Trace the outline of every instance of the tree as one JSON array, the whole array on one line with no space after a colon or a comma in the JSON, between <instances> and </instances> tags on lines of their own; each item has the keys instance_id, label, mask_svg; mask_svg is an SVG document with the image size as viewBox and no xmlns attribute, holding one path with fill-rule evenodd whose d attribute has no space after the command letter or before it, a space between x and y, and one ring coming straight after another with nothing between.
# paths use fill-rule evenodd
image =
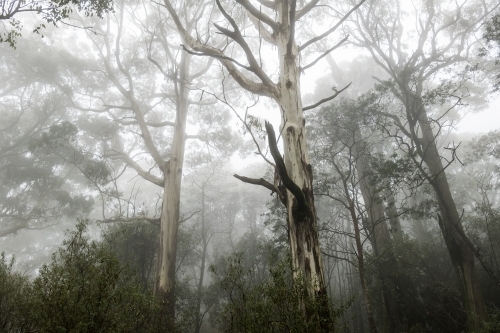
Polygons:
<instances>
[{"instance_id":1,"label":"tree","mask_svg":"<svg viewBox=\"0 0 500 333\"><path fill-rule=\"evenodd\" d=\"M449 163L443 164L443 156L437 148L436 138L444 128L441 121L451 109L461 103L467 91L468 83L461 74L457 80L443 80L440 84L436 82L440 74L454 66L463 65L469 58L477 39L475 35L480 29L483 22L499 4L486 2L479 5L472 0L463 4L456 4L449 2L422 2L414 8L414 12L405 9L399 1L391 1L376 3L372 1L362 11L358 11L351 22L353 44L368 50L379 66L384 69L390 80L386 85L387 91L393 94L403 107L403 114L397 116L387 112L383 113L392 123L392 129L386 128L387 134L395 139L413 160L420 173L433 188L439 205L439 219L442 233L449 251L459 283L468 316L468 325L471 330L479 328L486 315L484 303L478 289L478 284L474 262L474 256L465 239L459 213L452 195L445 170ZM409 30L405 24L404 16L417 13L415 31ZM413 33L415 37L415 43L406 43L406 38L411 38ZM455 157L455 147L450 147L452 162ZM444 106L444 110L439 110L438 105ZM379 78L379 82L383 83L383 78Z\"/></svg>"},{"instance_id":2,"label":"tree","mask_svg":"<svg viewBox=\"0 0 500 333\"><path fill-rule=\"evenodd\" d=\"M217 32L243 52L243 61L233 57L222 48L211 46L199 37L193 37L180 20L178 13L171 1L165 0L164 4L172 17L188 52L200 56L207 56L217 59L231 77L244 89L253 94L270 98L278 105L282 120L279 133L283 136L284 160L276 147L276 138L271 125L266 125L270 146L275 163L276 173L283 185L283 190L262 179L253 179L237 176L242 181L262 185L278 194L287 208L288 230L293 271L295 276L302 275L308 280L313 281L308 292L309 297L317 296L324 297L326 293L319 243L312 185L312 168L309 161L303 111L320 105L324 100L307 107L302 106L300 83L300 74L342 43L345 39L325 51L314 61L307 65L300 65L299 56L307 47L328 36L337 29L340 23L334 25L324 33L298 45L297 39L301 31L297 28L310 12L319 8L318 0L309 1L299 9L296 1L259 1L260 7L255 7L250 1L242 0L230 10L241 13L249 18L255 28L254 33L261 43L266 43L277 48L276 58L279 65L279 72L275 82L266 72L263 59L257 51L253 51L245 36L249 33L246 28L244 34L236 20L236 12L230 13L219 0L216 1L217 8L226 22L225 26L214 23ZM355 5L340 22L344 21L348 15L362 4ZM341 92L337 92L325 100L331 100Z\"/></svg>"},{"instance_id":3,"label":"tree","mask_svg":"<svg viewBox=\"0 0 500 333\"><path fill-rule=\"evenodd\" d=\"M215 101L210 96L208 85L203 83L203 76L211 67L212 61L192 61L192 56L171 43L177 38L175 31L169 29L158 7L146 6L141 14L128 12L129 4L122 2L117 4L117 16L109 15L107 21L96 29L100 35L88 34L99 58L96 62L92 54L83 55L67 54L68 63L78 65L73 77L81 83L70 95L74 108L92 116L87 119L87 132L94 136L101 146L103 158L116 164L116 183L113 190L104 189L100 192L104 200L111 200L114 204L112 211L104 210L102 221L111 223L144 220L160 225L157 291L165 296L168 316L174 321L175 279L182 176L185 169L185 158L187 139L198 140L204 144L200 150L218 151L216 156L221 156L235 149L238 140L231 140L232 132L228 126L228 112L218 112L215 117ZM120 175L126 175L126 169L132 169L134 176L138 175L161 191L158 201L141 204L135 202L133 193L128 197L118 194L124 190L119 183ZM204 3L195 2L183 9L184 21L188 31L192 31L205 9ZM198 116L191 116L200 133L187 134L190 111L196 111ZM139 32L147 43L132 37ZM149 195L152 202L155 196Z\"/></svg>"},{"instance_id":4,"label":"tree","mask_svg":"<svg viewBox=\"0 0 500 333\"><path fill-rule=\"evenodd\" d=\"M108 0L41 0L43 1L30 0L26 1L22 0L0 0L1 9L0 16L0 24L3 28L0 31L0 43L7 42L11 47L15 48L16 44L16 39L21 36L22 24L19 16L24 13L34 13L41 15L43 20L50 24L51 22L55 27L59 23L66 23L65 20L69 19L74 7L85 15L90 16L96 15L101 19L106 12L112 11L113 7L113 2ZM39 33L41 28L45 28L44 24L37 25L32 32ZM9 21L10 29L6 26L5 21Z\"/></svg>"},{"instance_id":5,"label":"tree","mask_svg":"<svg viewBox=\"0 0 500 333\"><path fill-rule=\"evenodd\" d=\"M500 14L496 14L487 22L486 26L486 30L483 36L487 43L488 43L487 47L481 50L481 54L485 56L487 49L498 49L500 46ZM500 91L500 74L495 75L494 90L496 91ZM495 57L496 59L495 64L498 65L500 64L500 51Z\"/></svg>"},{"instance_id":6,"label":"tree","mask_svg":"<svg viewBox=\"0 0 500 333\"><path fill-rule=\"evenodd\" d=\"M56 53L38 42L20 41L19 54L2 44L1 60L3 65L0 75L4 79L0 94L2 124L0 138L0 225L0 237L14 234L23 229L40 229L56 224L64 217L73 217L90 213L94 203L91 197L83 193L89 179L94 177L94 181L106 180L107 176L106 166L87 153L80 143L77 128L66 120L69 101L65 96L64 88L55 84L51 77L65 78L68 72L59 64ZM84 179L74 170L76 165L84 171L82 174L91 178ZM92 171L101 171L96 179ZM67 159L73 159L76 164L69 164Z\"/></svg>"},{"instance_id":7,"label":"tree","mask_svg":"<svg viewBox=\"0 0 500 333\"><path fill-rule=\"evenodd\" d=\"M375 144L380 139L368 121L367 113L364 109L370 104L365 101L358 102L344 99L337 103L318 112L312 123L311 129L313 140L312 150L317 165L321 165L319 171L317 195L323 196L332 200L331 204L338 204L347 211L346 218L353 226L354 232L348 234L354 239L355 245L354 255L356 268L358 272L369 324L371 332L377 332L374 314L372 308L372 296L368 288L368 283L366 277L366 264L364 244L366 239L370 241L373 254L376 258L390 253L390 236L384 213L383 201L380 197L380 190L375 183L370 163ZM394 332L394 313L389 309L392 306L388 290L383 290L387 310L383 317L391 324L385 330Z\"/></svg>"}]
</instances>

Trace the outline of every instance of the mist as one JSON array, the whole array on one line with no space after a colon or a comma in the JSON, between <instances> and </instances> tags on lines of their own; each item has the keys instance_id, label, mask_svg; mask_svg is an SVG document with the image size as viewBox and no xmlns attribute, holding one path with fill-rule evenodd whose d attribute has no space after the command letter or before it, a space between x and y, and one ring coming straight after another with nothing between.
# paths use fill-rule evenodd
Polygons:
<instances>
[{"instance_id":1,"label":"mist","mask_svg":"<svg viewBox=\"0 0 500 333\"><path fill-rule=\"evenodd\" d=\"M217 0L111 1L107 0L37 1L1 0L0 27L0 332L298 332L391 333L500 332L500 215L499 176L500 4L493 0L440 1L352 0Z\"/></svg>"}]
</instances>

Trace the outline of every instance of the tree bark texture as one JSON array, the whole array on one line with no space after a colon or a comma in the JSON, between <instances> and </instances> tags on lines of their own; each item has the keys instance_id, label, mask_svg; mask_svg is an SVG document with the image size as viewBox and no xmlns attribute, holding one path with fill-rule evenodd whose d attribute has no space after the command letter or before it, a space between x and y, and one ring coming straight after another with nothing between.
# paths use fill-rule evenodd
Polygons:
<instances>
[{"instance_id":1,"label":"tree bark texture","mask_svg":"<svg viewBox=\"0 0 500 333\"><path fill-rule=\"evenodd\" d=\"M280 28L277 35L278 51L280 63L280 77L278 87L279 91L277 101L282 113L281 131L283 140L284 152L284 160L287 172L292 181L299 186L303 193L306 203L306 207L300 207L297 199L288 190L286 197L288 232L292 262L294 274L300 273L312 283L311 296L326 295L322 258L320 250L317 226L317 220L314 202L312 183L313 179L312 168L309 160L305 128L305 120L303 114L300 87L300 73L298 61L298 48L293 37L293 30L290 26L293 19L288 1L281 1L279 5L279 24Z\"/></svg>"},{"instance_id":2,"label":"tree bark texture","mask_svg":"<svg viewBox=\"0 0 500 333\"><path fill-rule=\"evenodd\" d=\"M176 93L178 96L178 101L176 105L176 116L172 148L171 153L170 160L166 162L164 167L165 179L161 219L160 242L158 257L159 270L158 274L159 276L157 288L159 292L165 295L168 308L167 312L169 316L173 320L175 314L174 310L175 296L175 275L176 265L177 243L180 202L180 196L186 136L186 127L188 108L189 86L188 88L190 57L186 52L182 52L179 68L179 80L176 84Z\"/></svg>"}]
</instances>

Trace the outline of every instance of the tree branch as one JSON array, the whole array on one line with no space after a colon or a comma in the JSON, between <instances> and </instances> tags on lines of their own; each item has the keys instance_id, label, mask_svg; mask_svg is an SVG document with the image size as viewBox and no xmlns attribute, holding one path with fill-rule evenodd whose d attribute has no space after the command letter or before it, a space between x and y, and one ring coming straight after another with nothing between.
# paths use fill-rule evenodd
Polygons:
<instances>
[{"instance_id":1,"label":"tree branch","mask_svg":"<svg viewBox=\"0 0 500 333\"><path fill-rule=\"evenodd\" d=\"M250 20L258 31L260 36L267 42L273 45L277 45L276 37L275 34L271 33L266 29L262 23L263 22L249 13L249 18Z\"/></svg>"},{"instance_id":2,"label":"tree branch","mask_svg":"<svg viewBox=\"0 0 500 333\"><path fill-rule=\"evenodd\" d=\"M340 21L331 28L324 33L316 37L315 37L308 41L304 44L299 47L299 52L303 51L306 48L312 44L322 39L330 34L336 30L350 15L351 14L363 4L366 0L361 0L358 4L351 9Z\"/></svg>"},{"instance_id":3,"label":"tree branch","mask_svg":"<svg viewBox=\"0 0 500 333\"><path fill-rule=\"evenodd\" d=\"M234 31L231 31L220 26L214 23L215 27L224 34L232 39L239 44L245 53L249 66L247 69L252 72L267 86L272 86L273 84L269 78L264 72L255 58L250 48L243 37L236 23L232 17L225 11L220 2L220 0L216 0L216 4L223 15L228 21L232 27Z\"/></svg>"},{"instance_id":4,"label":"tree branch","mask_svg":"<svg viewBox=\"0 0 500 333\"><path fill-rule=\"evenodd\" d=\"M247 0L234 0L241 5L252 15L269 26L272 30L274 34L277 28L276 22L271 18L256 8Z\"/></svg>"},{"instance_id":5,"label":"tree branch","mask_svg":"<svg viewBox=\"0 0 500 333\"><path fill-rule=\"evenodd\" d=\"M335 94L329 97L325 98L314 104L309 106L303 107L303 111L304 111L316 108L317 107L322 104L335 98L341 93L348 88L351 84L350 82L349 84L342 89L340 90L336 90L334 87L333 89L335 92Z\"/></svg>"},{"instance_id":6,"label":"tree branch","mask_svg":"<svg viewBox=\"0 0 500 333\"><path fill-rule=\"evenodd\" d=\"M310 11L318 4L319 0L312 0L303 7L302 9L298 10L295 16L295 20L297 21L305 15Z\"/></svg>"},{"instance_id":7,"label":"tree branch","mask_svg":"<svg viewBox=\"0 0 500 333\"><path fill-rule=\"evenodd\" d=\"M268 136L269 148L272 156L275 161L277 171L282 181L284 186L288 189L297 200L297 202L300 208L306 208L307 205L304 194L299 186L293 182L293 181L288 175L285 164L281 155L278 149L276 139L275 133L273 127L270 123L266 121L265 125Z\"/></svg>"},{"instance_id":8,"label":"tree branch","mask_svg":"<svg viewBox=\"0 0 500 333\"><path fill-rule=\"evenodd\" d=\"M138 217L127 218L123 218L117 217L113 218L109 218L102 220L96 220L97 223L128 223L142 221L146 221L151 223L157 226L160 226L160 218L153 218L142 216L136 216Z\"/></svg>"},{"instance_id":9,"label":"tree branch","mask_svg":"<svg viewBox=\"0 0 500 333\"><path fill-rule=\"evenodd\" d=\"M258 83L248 78L237 69L232 61L220 50L201 43L195 39L187 32L174 9L169 0L164 0L165 7L166 7L172 17L179 32L182 38L187 45L194 50L203 54L204 55L218 58L222 65L227 69L229 73L238 83L241 87L252 93L276 99L278 95L278 91L275 84L269 85L262 83Z\"/></svg>"},{"instance_id":10,"label":"tree branch","mask_svg":"<svg viewBox=\"0 0 500 333\"><path fill-rule=\"evenodd\" d=\"M279 190L272 184L263 178L255 179L257 178L251 178L243 176L237 175L239 174L235 174L232 176L243 182L255 185L259 185L264 187L270 190L274 193L275 192L279 194Z\"/></svg>"},{"instance_id":11,"label":"tree branch","mask_svg":"<svg viewBox=\"0 0 500 333\"><path fill-rule=\"evenodd\" d=\"M143 169L129 156L125 153L120 151L115 151L117 155L119 155L121 159L122 159L131 167L138 173L138 175L154 184L159 186L163 188L164 186L164 179L162 179L151 174Z\"/></svg>"},{"instance_id":12,"label":"tree branch","mask_svg":"<svg viewBox=\"0 0 500 333\"><path fill-rule=\"evenodd\" d=\"M304 71L309 68L313 66L320 60L324 57L343 44L347 40L349 36L347 36L344 38L338 43L326 51L312 62L309 64L305 66L300 69L302 71Z\"/></svg>"},{"instance_id":13,"label":"tree branch","mask_svg":"<svg viewBox=\"0 0 500 333\"><path fill-rule=\"evenodd\" d=\"M276 1L274 0L257 0L259 3L268 8L274 10L276 7Z\"/></svg>"}]
</instances>

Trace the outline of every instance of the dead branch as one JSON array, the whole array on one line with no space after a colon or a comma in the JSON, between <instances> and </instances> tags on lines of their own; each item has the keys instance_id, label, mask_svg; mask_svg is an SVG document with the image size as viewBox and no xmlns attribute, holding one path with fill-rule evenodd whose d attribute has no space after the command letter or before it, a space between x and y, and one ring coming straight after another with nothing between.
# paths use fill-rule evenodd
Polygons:
<instances>
[{"instance_id":1,"label":"dead branch","mask_svg":"<svg viewBox=\"0 0 500 333\"><path fill-rule=\"evenodd\" d=\"M338 90L334 89L335 93L335 94L327 98L325 98L314 104L309 106L303 107L303 111L304 111L316 108L317 107L322 104L335 98L341 93L348 88L351 84L350 82L348 85L343 88L344 89Z\"/></svg>"},{"instance_id":2,"label":"dead branch","mask_svg":"<svg viewBox=\"0 0 500 333\"><path fill-rule=\"evenodd\" d=\"M293 182L293 181L288 175L284 161L281 155L277 146L276 138L275 133L273 127L270 123L266 121L265 125L268 136L269 148L274 160L275 160L277 171L282 181L284 186L288 189L297 200L299 207L303 208L307 207L307 205L304 194L299 186Z\"/></svg>"}]
</instances>

